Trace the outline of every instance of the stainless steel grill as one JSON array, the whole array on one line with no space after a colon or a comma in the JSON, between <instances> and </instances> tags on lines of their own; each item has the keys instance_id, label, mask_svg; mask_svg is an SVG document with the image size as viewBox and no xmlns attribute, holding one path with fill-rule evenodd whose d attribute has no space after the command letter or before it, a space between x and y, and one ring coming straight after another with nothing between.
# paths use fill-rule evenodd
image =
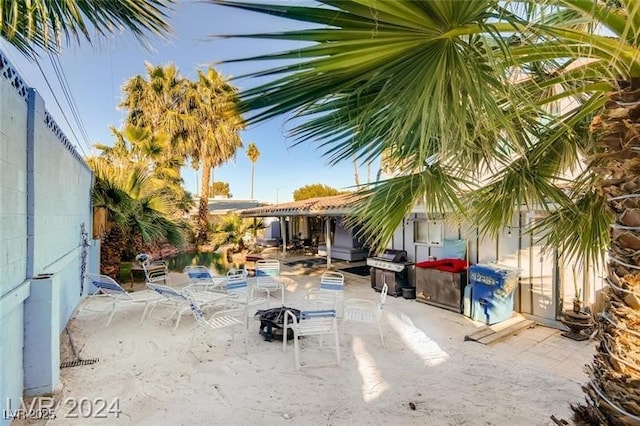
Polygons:
<instances>
[{"instance_id":1,"label":"stainless steel grill","mask_svg":"<svg viewBox=\"0 0 640 426\"><path fill-rule=\"evenodd\" d=\"M377 254L373 257L367 258L366 262L368 266L371 266L371 286L377 291L381 291L385 282L388 287L388 294L392 296L396 297L402 294L402 288L409 288L413 287L413 277L411 273L413 269L413 263L407 261L407 252L404 250L393 250L389 249Z\"/></svg>"}]
</instances>

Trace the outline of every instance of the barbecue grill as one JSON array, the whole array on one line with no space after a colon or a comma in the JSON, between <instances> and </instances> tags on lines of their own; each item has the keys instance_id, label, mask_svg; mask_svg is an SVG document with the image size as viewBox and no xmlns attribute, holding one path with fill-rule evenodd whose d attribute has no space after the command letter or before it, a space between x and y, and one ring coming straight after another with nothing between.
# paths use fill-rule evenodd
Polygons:
<instances>
[{"instance_id":1,"label":"barbecue grill","mask_svg":"<svg viewBox=\"0 0 640 426\"><path fill-rule=\"evenodd\" d=\"M402 288L414 288L413 271L413 267L414 263L407 260L407 252L404 250L394 250L388 249L366 260L367 265L371 267L371 286L377 291L381 291L385 282L388 287L388 294L395 297L402 295Z\"/></svg>"}]
</instances>

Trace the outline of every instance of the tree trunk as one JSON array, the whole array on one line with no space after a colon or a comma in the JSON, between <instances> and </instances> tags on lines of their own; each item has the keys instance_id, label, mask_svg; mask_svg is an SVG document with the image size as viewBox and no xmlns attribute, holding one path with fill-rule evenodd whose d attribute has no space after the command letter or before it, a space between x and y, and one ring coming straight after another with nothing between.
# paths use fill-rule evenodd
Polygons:
<instances>
[{"instance_id":1,"label":"tree trunk","mask_svg":"<svg viewBox=\"0 0 640 426\"><path fill-rule=\"evenodd\" d=\"M101 241L100 260L100 273L108 276L119 282L119 274L122 255L124 247L123 240L124 237L120 229L116 226L112 225Z\"/></svg>"},{"instance_id":2,"label":"tree trunk","mask_svg":"<svg viewBox=\"0 0 640 426\"><path fill-rule=\"evenodd\" d=\"M201 188L200 199L199 203L198 224L196 235L196 242L199 244L205 244L208 240L208 203L210 183L211 166L209 160L203 157Z\"/></svg>"},{"instance_id":3,"label":"tree trunk","mask_svg":"<svg viewBox=\"0 0 640 426\"><path fill-rule=\"evenodd\" d=\"M251 172L251 194L250 199L253 200L254 198L254 167L255 167L254 163L252 163Z\"/></svg>"},{"instance_id":4,"label":"tree trunk","mask_svg":"<svg viewBox=\"0 0 640 426\"><path fill-rule=\"evenodd\" d=\"M572 406L575 421L580 424L628 425L640 423L640 155L640 94L633 91L638 85L634 84L619 92L610 94L611 100L602 116L593 118L592 129L597 135L597 153L590 166L604 177L599 188L615 218L615 223L611 229L610 258L607 267L607 285L604 289L605 308L598 318L598 343L592 364L587 367L589 382L582 387L586 395L586 405Z\"/></svg>"},{"instance_id":5,"label":"tree trunk","mask_svg":"<svg viewBox=\"0 0 640 426\"><path fill-rule=\"evenodd\" d=\"M353 159L353 163L355 179L355 184L357 188L360 186L360 182L357 163L357 158L354 154Z\"/></svg>"}]
</instances>

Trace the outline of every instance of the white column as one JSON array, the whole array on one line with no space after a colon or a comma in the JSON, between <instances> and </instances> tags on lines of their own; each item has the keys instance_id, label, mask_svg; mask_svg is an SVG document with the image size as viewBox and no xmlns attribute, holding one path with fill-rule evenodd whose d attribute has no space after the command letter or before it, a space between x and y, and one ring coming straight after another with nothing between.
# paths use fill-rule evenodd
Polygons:
<instances>
[{"instance_id":1,"label":"white column","mask_svg":"<svg viewBox=\"0 0 640 426\"><path fill-rule=\"evenodd\" d=\"M327 216L326 221L325 239L327 254L327 269L331 268L331 231L330 233L331 225L331 218Z\"/></svg>"},{"instance_id":2,"label":"white column","mask_svg":"<svg viewBox=\"0 0 640 426\"><path fill-rule=\"evenodd\" d=\"M285 217L281 217L280 220L280 230L282 242L283 245L282 250L283 256L286 256L287 234L286 229L286 224Z\"/></svg>"}]
</instances>

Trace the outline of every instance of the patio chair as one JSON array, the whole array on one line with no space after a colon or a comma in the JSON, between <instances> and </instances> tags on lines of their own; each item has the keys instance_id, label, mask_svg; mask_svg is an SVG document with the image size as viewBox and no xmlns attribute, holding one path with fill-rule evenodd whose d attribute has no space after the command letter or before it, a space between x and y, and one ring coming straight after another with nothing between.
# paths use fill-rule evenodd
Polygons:
<instances>
[{"instance_id":1,"label":"patio chair","mask_svg":"<svg viewBox=\"0 0 640 426\"><path fill-rule=\"evenodd\" d=\"M371 324L375 324L377 327L383 349L384 347L384 340L381 326L382 316L384 304L386 300L388 289L386 282L383 285L379 301L376 303L375 301L363 299L347 299L344 304L343 325L343 334L344 332L344 324L349 321Z\"/></svg>"},{"instance_id":2,"label":"patio chair","mask_svg":"<svg viewBox=\"0 0 640 426\"><path fill-rule=\"evenodd\" d=\"M127 293L115 280L108 276L99 274L87 273L86 276L88 281L98 289L98 293L88 297L93 298L102 296L111 298L111 313L105 325L107 328L113 319L117 306L128 304L143 304L144 308L140 322L141 325L143 322L148 310L154 306L160 298L157 295L146 292ZM93 309L83 308L87 310Z\"/></svg>"},{"instance_id":3,"label":"patio chair","mask_svg":"<svg viewBox=\"0 0 640 426\"><path fill-rule=\"evenodd\" d=\"M191 311L190 302L194 301L204 308L221 305L229 299L226 294L218 292L189 292L188 288L181 291L167 286L147 282L147 287L162 296L156 305L159 304L167 305L175 309L167 319L171 319L175 316L177 316L175 324L172 332L175 333L184 313ZM150 317L156 306L153 306L148 313ZM144 322L144 315L142 320Z\"/></svg>"},{"instance_id":4,"label":"patio chair","mask_svg":"<svg viewBox=\"0 0 640 426\"><path fill-rule=\"evenodd\" d=\"M235 342L235 335L232 327L239 325L244 325L245 321L241 317L246 314L244 309L233 309L218 311L208 318L205 315L202 305L189 296L189 307L195 318L197 323L196 327L192 332L188 350L201 362L200 358L195 353L192 348L198 330L216 331L227 328L232 328L232 338ZM243 326L245 353L248 353L248 335L247 328Z\"/></svg>"},{"instance_id":5,"label":"patio chair","mask_svg":"<svg viewBox=\"0 0 640 426\"><path fill-rule=\"evenodd\" d=\"M277 291L281 291L281 302L284 306L284 287L280 279L280 262L276 260L263 260L255 261L255 284L254 291L261 292L265 292L267 295L267 301L269 306L269 300L272 292Z\"/></svg>"},{"instance_id":6,"label":"patio chair","mask_svg":"<svg viewBox=\"0 0 640 426\"><path fill-rule=\"evenodd\" d=\"M222 277L216 277L212 274L210 269L202 265L188 265L182 270L189 277L189 288L195 290L210 290L219 289L226 280Z\"/></svg>"},{"instance_id":7,"label":"patio chair","mask_svg":"<svg viewBox=\"0 0 640 426\"><path fill-rule=\"evenodd\" d=\"M283 349L286 353L288 332L290 328L293 332L295 366L296 370L300 370L302 366L300 360L300 348L299 339L302 337L316 336L320 338L320 346L322 346L322 337L326 335L334 337L336 362L322 364L308 365L304 367L318 367L332 365L340 365L340 345L338 331L338 326L336 312L336 295L316 290L312 290L305 295L304 306L300 311L299 321L295 314L289 310L285 311L283 338ZM304 341L309 343L309 339Z\"/></svg>"},{"instance_id":8,"label":"patio chair","mask_svg":"<svg viewBox=\"0 0 640 426\"><path fill-rule=\"evenodd\" d=\"M384 282L380 294L380 299L377 303L372 300L364 299L347 299L344 304L344 312L342 320L342 331L344 334L344 324L348 321L370 324L375 324L378 328L378 332L383 349L384 347L384 338L382 335L382 310L387 299L387 293L389 289L386 282Z\"/></svg>"},{"instance_id":9,"label":"patio chair","mask_svg":"<svg viewBox=\"0 0 640 426\"><path fill-rule=\"evenodd\" d=\"M248 284L248 277L246 269L231 269L226 276L226 284L225 286L226 292L229 297L229 304L233 307L240 307L244 308L247 319L246 324L248 328L249 309L265 303L267 307L269 306L267 298L255 298L254 293Z\"/></svg>"},{"instance_id":10,"label":"patio chair","mask_svg":"<svg viewBox=\"0 0 640 426\"><path fill-rule=\"evenodd\" d=\"M146 282L151 283L157 283L161 282L166 285L171 286L167 261L162 260L156 261L151 261L151 257L145 253L141 253L136 256L136 259L142 267L145 274Z\"/></svg>"},{"instance_id":11,"label":"patio chair","mask_svg":"<svg viewBox=\"0 0 640 426\"><path fill-rule=\"evenodd\" d=\"M344 296L344 276L341 272L327 271L322 274L320 284L320 290L323 292L328 292L336 295L336 313L338 318L342 318L343 314Z\"/></svg>"}]
</instances>

